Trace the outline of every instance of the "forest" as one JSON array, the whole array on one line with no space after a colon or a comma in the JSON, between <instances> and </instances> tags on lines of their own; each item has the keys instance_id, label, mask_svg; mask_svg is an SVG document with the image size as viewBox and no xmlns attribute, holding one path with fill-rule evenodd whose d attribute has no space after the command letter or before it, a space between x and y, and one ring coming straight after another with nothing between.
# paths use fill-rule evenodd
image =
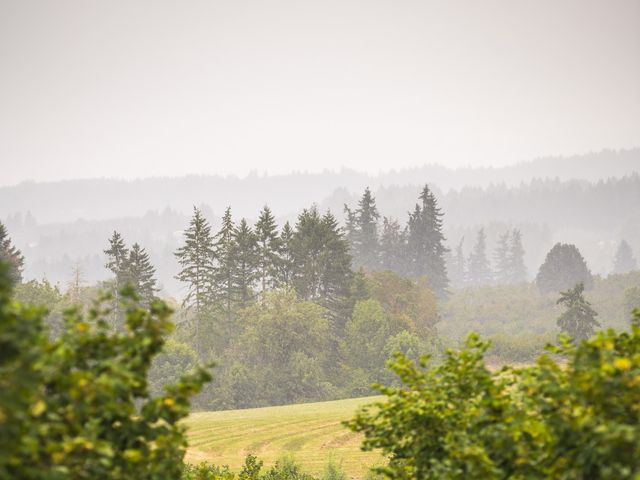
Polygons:
<instances>
[{"instance_id":1,"label":"forest","mask_svg":"<svg viewBox=\"0 0 640 480\"><path fill-rule=\"evenodd\" d=\"M534 273L527 270L522 232L517 228L505 228L491 250L483 227L478 229L468 256L460 243L451 250L443 233L447 216L432 188L425 184L403 223L380 213L373 192L367 187L354 205L343 205L343 224L328 210L322 211L315 204L301 211L293 223L278 224L269 206L262 207L255 222L235 218L228 207L217 230L201 209L193 206L191 217L181 231L181 240L173 253L178 267L173 276L183 287L183 301L174 301L176 328L152 366L149 379L152 393L161 394L164 385L177 380L183 372L204 364L216 364L214 378L192 402L196 409L209 410L256 407L338 399L373 394L373 383L398 384L386 364L399 352L415 362L425 355L440 360L448 347L459 347L472 330L492 340L486 358L494 365L532 362L561 331L586 340L597 328L628 328L631 310L640 307L640 280L635 252L625 239L618 244L608 277L594 275L576 245L557 242ZM4 256L12 260L17 300L48 307L47 326L54 337L64 332L64 310L76 304L88 310L102 290L112 295L110 327L114 332L124 329L125 310L120 306L120 289L132 284L145 308L162 296L155 267L147 249L138 243L130 244L117 230L103 240L102 259L109 278L92 286L85 285L78 268L64 289L43 279L20 282L24 260L2 225Z\"/></svg>"}]
</instances>

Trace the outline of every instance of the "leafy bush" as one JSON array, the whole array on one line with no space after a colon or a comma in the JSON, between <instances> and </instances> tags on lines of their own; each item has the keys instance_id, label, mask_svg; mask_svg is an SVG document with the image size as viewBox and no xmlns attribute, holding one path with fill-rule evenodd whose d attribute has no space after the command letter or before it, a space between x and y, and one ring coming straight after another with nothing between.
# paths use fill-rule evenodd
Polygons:
<instances>
[{"instance_id":1,"label":"leafy bush","mask_svg":"<svg viewBox=\"0 0 640 480\"><path fill-rule=\"evenodd\" d=\"M189 400L210 377L206 371L199 369L172 385L167 386L163 395L151 399L146 378L153 358L160 351L172 325L169 319L171 311L162 301L156 301L147 309L139 308L133 291L123 291L123 298L127 300L125 332L111 333L108 323L111 312L104 306L111 303L105 298L84 315L73 309L64 312L64 326L58 339L48 339L43 323L46 312L43 308L27 307L10 300L10 287L5 267L0 264L0 478L43 479L81 479L112 478L137 480L179 478L183 469L182 461L186 444L185 429L179 422L189 412Z\"/></svg>"},{"instance_id":2,"label":"leafy bush","mask_svg":"<svg viewBox=\"0 0 640 480\"><path fill-rule=\"evenodd\" d=\"M490 345L474 334L469 335L465 348L458 352L449 350L443 363L427 370L425 357L419 368L402 355L398 355L391 367L405 385L399 388L379 387L387 400L362 409L349 424L352 429L365 435L365 449L381 448L391 460L379 471L392 478L443 479L466 478L567 479L571 478L612 479L636 478L640 473L640 311L636 310L634 322L629 332L602 331L591 339L575 345L566 336L550 353L561 358L557 360L548 354L540 356L535 365L523 368L506 367L495 373L486 368L483 356Z\"/></svg>"}]
</instances>

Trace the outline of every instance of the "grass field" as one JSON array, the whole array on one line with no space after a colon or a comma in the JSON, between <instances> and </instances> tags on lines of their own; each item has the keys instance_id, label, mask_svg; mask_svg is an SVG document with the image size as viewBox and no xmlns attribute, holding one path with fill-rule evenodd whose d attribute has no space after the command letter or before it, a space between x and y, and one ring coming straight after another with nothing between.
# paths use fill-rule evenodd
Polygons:
<instances>
[{"instance_id":1,"label":"grass field","mask_svg":"<svg viewBox=\"0 0 640 480\"><path fill-rule=\"evenodd\" d=\"M381 454L360 451L362 437L344 427L340 422L350 419L359 406L377 400L376 396L354 399L253 409L194 413L187 419L189 444L186 460L191 463L205 461L221 465L228 465L234 472L240 469L247 454L255 454L269 467L279 458L290 454L309 473L320 474L329 458L340 464L350 478L362 478L371 465L382 462Z\"/></svg>"}]
</instances>

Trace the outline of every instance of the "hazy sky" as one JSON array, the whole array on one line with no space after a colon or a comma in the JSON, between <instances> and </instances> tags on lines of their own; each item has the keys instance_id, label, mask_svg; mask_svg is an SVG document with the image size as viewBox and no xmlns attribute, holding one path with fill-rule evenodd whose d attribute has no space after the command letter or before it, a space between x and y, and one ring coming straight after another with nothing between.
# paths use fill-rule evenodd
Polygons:
<instances>
[{"instance_id":1,"label":"hazy sky","mask_svg":"<svg viewBox=\"0 0 640 480\"><path fill-rule=\"evenodd\" d=\"M282 1L200 0L0 0L0 185L26 180L100 176L132 177L194 173L234 173L242 175L253 169L273 173L346 167L373 172L426 163L451 165L501 165L549 154L567 154L640 145L640 0L495 1L355 0Z\"/></svg>"}]
</instances>

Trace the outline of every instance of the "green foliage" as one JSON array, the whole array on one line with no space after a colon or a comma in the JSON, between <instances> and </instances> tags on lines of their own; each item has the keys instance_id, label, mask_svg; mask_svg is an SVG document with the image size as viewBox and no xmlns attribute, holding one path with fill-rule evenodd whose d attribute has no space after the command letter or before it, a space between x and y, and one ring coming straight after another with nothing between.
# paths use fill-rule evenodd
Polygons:
<instances>
[{"instance_id":1,"label":"green foliage","mask_svg":"<svg viewBox=\"0 0 640 480\"><path fill-rule=\"evenodd\" d=\"M319 479L303 472L299 465L291 457L285 457L277 461L272 467L263 472L263 462L259 460L254 456L250 454L245 459L245 463L240 473L237 475L230 471L227 466L219 466L203 463L196 466L190 465L186 466L183 473L182 480L302 480L346 480L346 477L339 467L332 464L327 464L326 473Z\"/></svg>"},{"instance_id":2,"label":"green foliage","mask_svg":"<svg viewBox=\"0 0 640 480\"><path fill-rule=\"evenodd\" d=\"M567 244L557 243L548 253L537 274L535 282L540 291L544 293L558 292L567 290L573 287L579 283L583 283L586 289L591 289L593 286L593 279L585 261L577 247L572 244Z\"/></svg>"},{"instance_id":3,"label":"green foliage","mask_svg":"<svg viewBox=\"0 0 640 480\"><path fill-rule=\"evenodd\" d=\"M593 335L596 327L601 325L595 318L598 314L584 298L583 294L584 286L581 282L573 288L565 292L561 292L558 304L565 306L566 310L560 316L557 321L558 325L562 331L568 334L575 339L580 340L586 339Z\"/></svg>"},{"instance_id":4,"label":"green foliage","mask_svg":"<svg viewBox=\"0 0 640 480\"><path fill-rule=\"evenodd\" d=\"M3 223L0 221L0 262L6 262L9 266L8 274L11 281L14 285L22 281L22 272L24 264L24 257L20 251L13 244Z\"/></svg>"},{"instance_id":5,"label":"green foliage","mask_svg":"<svg viewBox=\"0 0 640 480\"><path fill-rule=\"evenodd\" d=\"M550 351L562 360L556 360L548 355L541 356L535 365L523 368L506 367L494 373L486 367L483 357L490 345L474 334L468 337L465 348L457 352L449 350L442 364L426 369L426 357L419 368L401 354L390 366L404 384L399 388L379 387L386 400L362 409L349 424L352 429L365 434L364 449L380 448L389 458L388 466L378 469L389 478L442 479L472 478L559 479L578 478L601 479L633 479L640 473L640 310L630 331L619 333L609 330L577 345L564 338L559 346Z\"/></svg>"},{"instance_id":6,"label":"green foliage","mask_svg":"<svg viewBox=\"0 0 640 480\"><path fill-rule=\"evenodd\" d=\"M58 339L48 339L43 328L43 319L46 313L42 308L26 307L9 300L9 281L5 271L0 273L0 429L0 478L51 479L86 479L100 478L147 479L180 478L185 445L184 427L178 422L188 414L190 399L210 376L201 368L184 377L177 383L167 386L163 395L151 399L146 377L153 359L160 351L171 328L170 309L162 302L154 300L149 309L140 308L132 290L122 291L122 298L127 300L125 332L113 333L108 323L110 298L106 297L83 316L76 308L65 312L65 326Z\"/></svg>"},{"instance_id":7,"label":"green foliage","mask_svg":"<svg viewBox=\"0 0 640 480\"><path fill-rule=\"evenodd\" d=\"M211 235L211 227L200 210L195 207L189 226L184 232L184 244L174 253L181 268L176 277L180 281L187 284L187 291L183 301L183 306L195 309L195 328L196 336L199 332L199 327L201 320L201 315L203 311L211 301L212 291L213 257L213 239Z\"/></svg>"}]
</instances>

